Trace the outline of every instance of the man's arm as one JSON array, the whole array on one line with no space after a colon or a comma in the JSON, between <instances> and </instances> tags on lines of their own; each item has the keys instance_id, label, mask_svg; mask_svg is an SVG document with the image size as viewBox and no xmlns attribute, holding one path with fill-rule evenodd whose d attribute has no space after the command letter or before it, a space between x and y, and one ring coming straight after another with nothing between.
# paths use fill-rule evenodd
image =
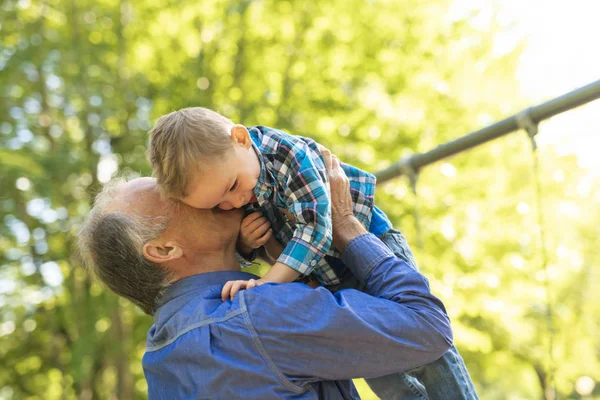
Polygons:
<instances>
[{"instance_id":1,"label":"man's arm","mask_svg":"<svg viewBox=\"0 0 600 400\"><path fill-rule=\"evenodd\" d=\"M302 284L265 285L242 294L250 318L248 322L273 364L291 379L299 381L308 381L380 376L409 369L435 361L445 353L452 343L452 333L449 320L442 303L430 292L427 279L401 259L397 257L376 237L367 233L362 225L353 215L348 182L336 159L324 153L331 179L334 243L342 252L343 261L366 286L366 293L353 290L343 290L334 295L323 288L311 289Z\"/></svg>"},{"instance_id":2,"label":"man's arm","mask_svg":"<svg viewBox=\"0 0 600 400\"><path fill-rule=\"evenodd\" d=\"M273 362L287 377L301 381L343 379L380 376L409 369L435 361L445 353L452 343L452 335L449 321L441 302L430 293L426 279L402 260L396 257L376 238L368 233L351 240L343 254L344 260L359 278L363 278L368 294L353 290L343 290L334 295L324 288L312 289L300 283L278 285L268 284L242 293L250 317L248 322L257 333L257 337Z\"/></svg>"}]
</instances>

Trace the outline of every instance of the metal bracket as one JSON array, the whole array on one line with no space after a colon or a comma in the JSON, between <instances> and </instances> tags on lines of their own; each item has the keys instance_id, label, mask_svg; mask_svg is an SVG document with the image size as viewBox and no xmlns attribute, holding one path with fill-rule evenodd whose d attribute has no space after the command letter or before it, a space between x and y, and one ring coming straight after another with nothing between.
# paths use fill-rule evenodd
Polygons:
<instances>
[{"instance_id":1,"label":"metal bracket","mask_svg":"<svg viewBox=\"0 0 600 400\"><path fill-rule=\"evenodd\" d=\"M411 161L413 156L407 156L402 159L400 165L400 169L403 175L407 176L409 180L409 183L415 198L414 211L415 228L417 237L417 247L422 250L423 248L423 242L421 224L419 213L418 201L417 188L417 183L419 176L419 171L413 166Z\"/></svg>"},{"instance_id":2,"label":"metal bracket","mask_svg":"<svg viewBox=\"0 0 600 400\"><path fill-rule=\"evenodd\" d=\"M407 156L402 160L400 168L402 174L407 176L409 180L409 183L414 194L416 195L417 191L417 183L419 176L419 172L413 167L411 162L412 156Z\"/></svg>"},{"instance_id":3,"label":"metal bracket","mask_svg":"<svg viewBox=\"0 0 600 400\"><path fill-rule=\"evenodd\" d=\"M537 150L537 143L535 137L539 131L539 124L532 119L530 113L532 108L527 108L519 112L516 116L516 120L517 126L521 129L525 130L529 137L531 141L533 151Z\"/></svg>"}]
</instances>

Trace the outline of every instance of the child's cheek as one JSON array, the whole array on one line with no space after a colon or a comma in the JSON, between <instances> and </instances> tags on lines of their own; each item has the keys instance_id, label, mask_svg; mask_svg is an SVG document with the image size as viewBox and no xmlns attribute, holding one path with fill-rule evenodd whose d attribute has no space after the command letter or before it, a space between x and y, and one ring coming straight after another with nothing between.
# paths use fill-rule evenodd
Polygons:
<instances>
[{"instance_id":1,"label":"child's cheek","mask_svg":"<svg viewBox=\"0 0 600 400\"><path fill-rule=\"evenodd\" d=\"M253 191L257 183L257 180L255 180L249 177L246 178L245 183L244 191Z\"/></svg>"}]
</instances>

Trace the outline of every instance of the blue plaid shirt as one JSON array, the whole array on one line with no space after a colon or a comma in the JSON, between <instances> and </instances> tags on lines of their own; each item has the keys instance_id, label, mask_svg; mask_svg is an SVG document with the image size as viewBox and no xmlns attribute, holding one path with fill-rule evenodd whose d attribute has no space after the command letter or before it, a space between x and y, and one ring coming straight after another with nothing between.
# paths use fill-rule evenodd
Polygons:
<instances>
[{"instance_id":1,"label":"blue plaid shirt","mask_svg":"<svg viewBox=\"0 0 600 400\"><path fill-rule=\"evenodd\" d=\"M340 279L325 259L325 254L339 258L339 254L332 246L332 228L329 181L324 161L315 141L311 139L298 136L292 136L278 130L261 126L247 127L260 162L261 170L254 192L263 215L269 220L276 238L285 247L278 261L306 276L312 274L321 284L328 285L340 283ZM350 165L342 163L342 167L349 179L355 217L369 230L374 204L375 176Z\"/></svg>"}]
</instances>

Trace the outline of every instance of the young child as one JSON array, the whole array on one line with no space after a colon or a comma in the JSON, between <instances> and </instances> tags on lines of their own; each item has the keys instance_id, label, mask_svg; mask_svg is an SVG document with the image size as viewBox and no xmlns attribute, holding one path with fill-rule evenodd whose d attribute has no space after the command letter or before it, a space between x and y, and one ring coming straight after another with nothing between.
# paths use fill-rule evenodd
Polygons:
<instances>
[{"instance_id":1,"label":"young child","mask_svg":"<svg viewBox=\"0 0 600 400\"><path fill-rule=\"evenodd\" d=\"M247 127L237 124L215 112L201 107L192 107L173 112L160 118L150 134L149 157L155 176L163 194L196 208L229 210L243 207L247 210L261 210L245 217L242 223L237 249L242 256L252 261L256 249L264 245L268 253L276 256L277 260L259 282L229 282L224 289L224 297L233 297L238 290L267 282L286 283L312 274L320 283L334 290L347 287L359 287L361 283L349 273L339 258L339 254L332 246L332 228L328 178L323 158L315 141L262 126ZM418 373L422 381L404 373L367 381L382 398L389 398L391 392L394 398L425 398L456 399L473 399L477 396L462 360L454 346L441 359L420 369ZM411 252L402 234L393 228L387 216L374 205L375 176L345 163L343 168L349 180L354 213L368 231L380 238L392 251L413 267L417 268Z\"/></svg>"},{"instance_id":2,"label":"young child","mask_svg":"<svg viewBox=\"0 0 600 400\"><path fill-rule=\"evenodd\" d=\"M252 259L258 246L266 245L271 254L276 253L277 241L285 247L276 262L260 282L291 282L302 276L312 275L322 285L340 285L340 267L330 258L325 256L338 257L339 253L331 245L331 215L328 180L323 158L315 142L311 139L290 135L278 130L260 126L245 128L208 109L196 107L180 110L161 117L151 132L149 155L154 174L164 195L178 199L192 207L207 209L216 207L227 210L258 205L266 219L259 219L256 213L245 218L237 251L247 259ZM375 176L344 163L343 168L349 178L355 215L369 231L379 237L390 231L392 226L385 214L374 205ZM408 262L417 267L409 251L404 251Z\"/></svg>"}]
</instances>

